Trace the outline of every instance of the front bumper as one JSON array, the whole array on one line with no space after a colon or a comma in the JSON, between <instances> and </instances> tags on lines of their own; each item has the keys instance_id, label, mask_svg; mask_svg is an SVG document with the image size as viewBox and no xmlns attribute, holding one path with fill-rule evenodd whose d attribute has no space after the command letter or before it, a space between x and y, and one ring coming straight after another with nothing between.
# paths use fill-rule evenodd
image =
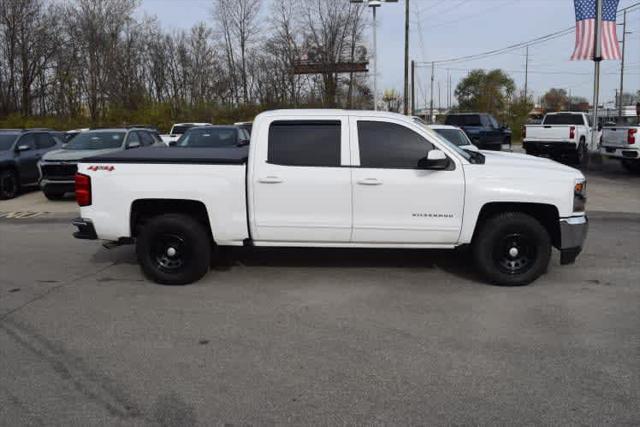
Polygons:
<instances>
[{"instance_id":1,"label":"front bumper","mask_svg":"<svg viewBox=\"0 0 640 427\"><path fill-rule=\"evenodd\" d=\"M82 218L76 218L72 220L72 225L76 227L77 231L73 233L73 236L78 239L89 240L95 240L98 238L93 224L91 220Z\"/></svg>"},{"instance_id":2,"label":"front bumper","mask_svg":"<svg viewBox=\"0 0 640 427\"><path fill-rule=\"evenodd\" d=\"M535 155L540 154L544 154L552 156L559 156L576 153L577 149L576 143L570 142L555 142L533 141L525 141L523 143L523 147L527 153Z\"/></svg>"},{"instance_id":3,"label":"front bumper","mask_svg":"<svg viewBox=\"0 0 640 427\"><path fill-rule=\"evenodd\" d=\"M577 256L581 253L586 237L588 230L588 219L585 214L584 216L579 216L560 219L560 228L561 240L560 244L561 258L561 264L564 265L574 263Z\"/></svg>"}]
</instances>

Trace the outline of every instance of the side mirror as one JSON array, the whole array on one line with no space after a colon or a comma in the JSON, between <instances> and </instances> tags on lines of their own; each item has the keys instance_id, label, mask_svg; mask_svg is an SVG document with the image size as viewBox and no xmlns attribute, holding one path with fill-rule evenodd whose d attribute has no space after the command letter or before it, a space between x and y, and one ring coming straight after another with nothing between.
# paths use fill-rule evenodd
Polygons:
<instances>
[{"instance_id":1,"label":"side mirror","mask_svg":"<svg viewBox=\"0 0 640 427\"><path fill-rule=\"evenodd\" d=\"M134 142L130 142L127 147L128 149L137 148L141 146L140 142L138 141L132 141Z\"/></svg>"},{"instance_id":2,"label":"side mirror","mask_svg":"<svg viewBox=\"0 0 640 427\"><path fill-rule=\"evenodd\" d=\"M426 158L421 160L419 165L422 169L437 170L441 170L446 169L449 165L450 160L445 154L445 153L437 149L433 149L428 152Z\"/></svg>"},{"instance_id":3,"label":"side mirror","mask_svg":"<svg viewBox=\"0 0 640 427\"><path fill-rule=\"evenodd\" d=\"M242 146L244 146L249 145L250 141L251 140L245 139L240 139L237 145L241 147Z\"/></svg>"},{"instance_id":4,"label":"side mirror","mask_svg":"<svg viewBox=\"0 0 640 427\"><path fill-rule=\"evenodd\" d=\"M602 123L599 123L597 127L597 130L600 131L604 128L603 127Z\"/></svg>"},{"instance_id":5,"label":"side mirror","mask_svg":"<svg viewBox=\"0 0 640 427\"><path fill-rule=\"evenodd\" d=\"M169 146L176 146L177 142L177 140L172 140L174 141L170 141L166 144Z\"/></svg>"},{"instance_id":6,"label":"side mirror","mask_svg":"<svg viewBox=\"0 0 640 427\"><path fill-rule=\"evenodd\" d=\"M28 145L18 145L16 149L17 152L21 152L31 150L31 147Z\"/></svg>"}]
</instances>

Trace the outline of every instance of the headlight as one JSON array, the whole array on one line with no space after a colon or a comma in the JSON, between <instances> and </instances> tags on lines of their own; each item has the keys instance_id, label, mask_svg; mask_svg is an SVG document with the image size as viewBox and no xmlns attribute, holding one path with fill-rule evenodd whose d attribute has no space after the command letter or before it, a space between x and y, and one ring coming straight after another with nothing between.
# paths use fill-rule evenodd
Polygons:
<instances>
[{"instance_id":1,"label":"headlight","mask_svg":"<svg viewBox=\"0 0 640 427\"><path fill-rule=\"evenodd\" d=\"M576 181L574 188L574 192L573 211L576 212L584 212L586 203L586 179L580 179Z\"/></svg>"}]
</instances>

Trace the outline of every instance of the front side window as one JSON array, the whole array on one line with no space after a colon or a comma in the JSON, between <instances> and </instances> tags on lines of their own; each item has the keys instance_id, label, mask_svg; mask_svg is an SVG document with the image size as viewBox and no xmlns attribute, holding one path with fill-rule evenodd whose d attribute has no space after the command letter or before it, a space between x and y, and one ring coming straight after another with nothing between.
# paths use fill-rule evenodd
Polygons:
<instances>
[{"instance_id":1,"label":"front side window","mask_svg":"<svg viewBox=\"0 0 640 427\"><path fill-rule=\"evenodd\" d=\"M138 131L143 146L149 146L154 145L155 141L152 135L148 132L144 131L140 131L139 133Z\"/></svg>"},{"instance_id":2,"label":"front side window","mask_svg":"<svg viewBox=\"0 0 640 427\"><path fill-rule=\"evenodd\" d=\"M433 145L416 132L404 126L395 123L371 121L358 121L358 135L361 167L372 168L415 169L420 169L419 163L427 156L428 151L434 149Z\"/></svg>"},{"instance_id":3,"label":"front side window","mask_svg":"<svg viewBox=\"0 0 640 427\"><path fill-rule=\"evenodd\" d=\"M181 135L191 128L195 126L191 125L176 125L174 126L173 126L171 131L170 134L173 135Z\"/></svg>"},{"instance_id":4,"label":"front side window","mask_svg":"<svg viewBox=\"0 0 640 427\"><path fill-rule=\"evenodd\" d=\"M295 166L318 166L331 167L339 166L341 161L340 155L341 147L341 122L336 120L316 120L310 121L301 120L297 121L276 121L271 124L269 129L268 152L268 162L273 164Z\"/></svg>"},{"instance_id":5,"label":"front side window","mask_svg":"<svg viewBox=\"0 0 640 427\"><path fill-rule=\"evenodd\" d=\"M28 134L21 137L18 143L18 147L23 146L27 146L31 149L36 149L35 136L34 134Z\"/></svg>"},{"instance_id":6,"label":"front side window","mask_svg":"<svg viewBox=\"0 0 640 427\"><path fill-rule=\"evenodd\" d=\"M72 150L96 150L117 148L121 148L126 132L82 132L73 138L65 147L65 149Z\"/></svg>"}]
</instances>

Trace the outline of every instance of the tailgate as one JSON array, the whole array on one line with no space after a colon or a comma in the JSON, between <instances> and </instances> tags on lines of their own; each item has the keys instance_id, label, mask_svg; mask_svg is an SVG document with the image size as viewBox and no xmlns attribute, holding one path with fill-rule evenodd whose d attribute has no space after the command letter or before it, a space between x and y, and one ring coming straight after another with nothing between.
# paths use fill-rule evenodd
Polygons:
<instances>
[{"instance_id":1,"label":"tailgate","mask_svg":"<svg viewBox=\"0 0 640 427\"><path fill-rule=\"evenodd\" d=\"M615 147L620 148L624 148L628 147L628 133L630 128L626 127L620 127L616 128L604 128L603 131L602 142L602 146Z\"/></svg>"},{"instance_id":2,"label":"tailgate","mask_svg":"<svg viewBox=\"0 0 640 427\"><path fill-rule=\"evenodd\" d=\"M537 125L535 126L526 126L526 140L531 141L558 142L565 142L570 140L570 125Z\"/></svg>"}]
</instances>

